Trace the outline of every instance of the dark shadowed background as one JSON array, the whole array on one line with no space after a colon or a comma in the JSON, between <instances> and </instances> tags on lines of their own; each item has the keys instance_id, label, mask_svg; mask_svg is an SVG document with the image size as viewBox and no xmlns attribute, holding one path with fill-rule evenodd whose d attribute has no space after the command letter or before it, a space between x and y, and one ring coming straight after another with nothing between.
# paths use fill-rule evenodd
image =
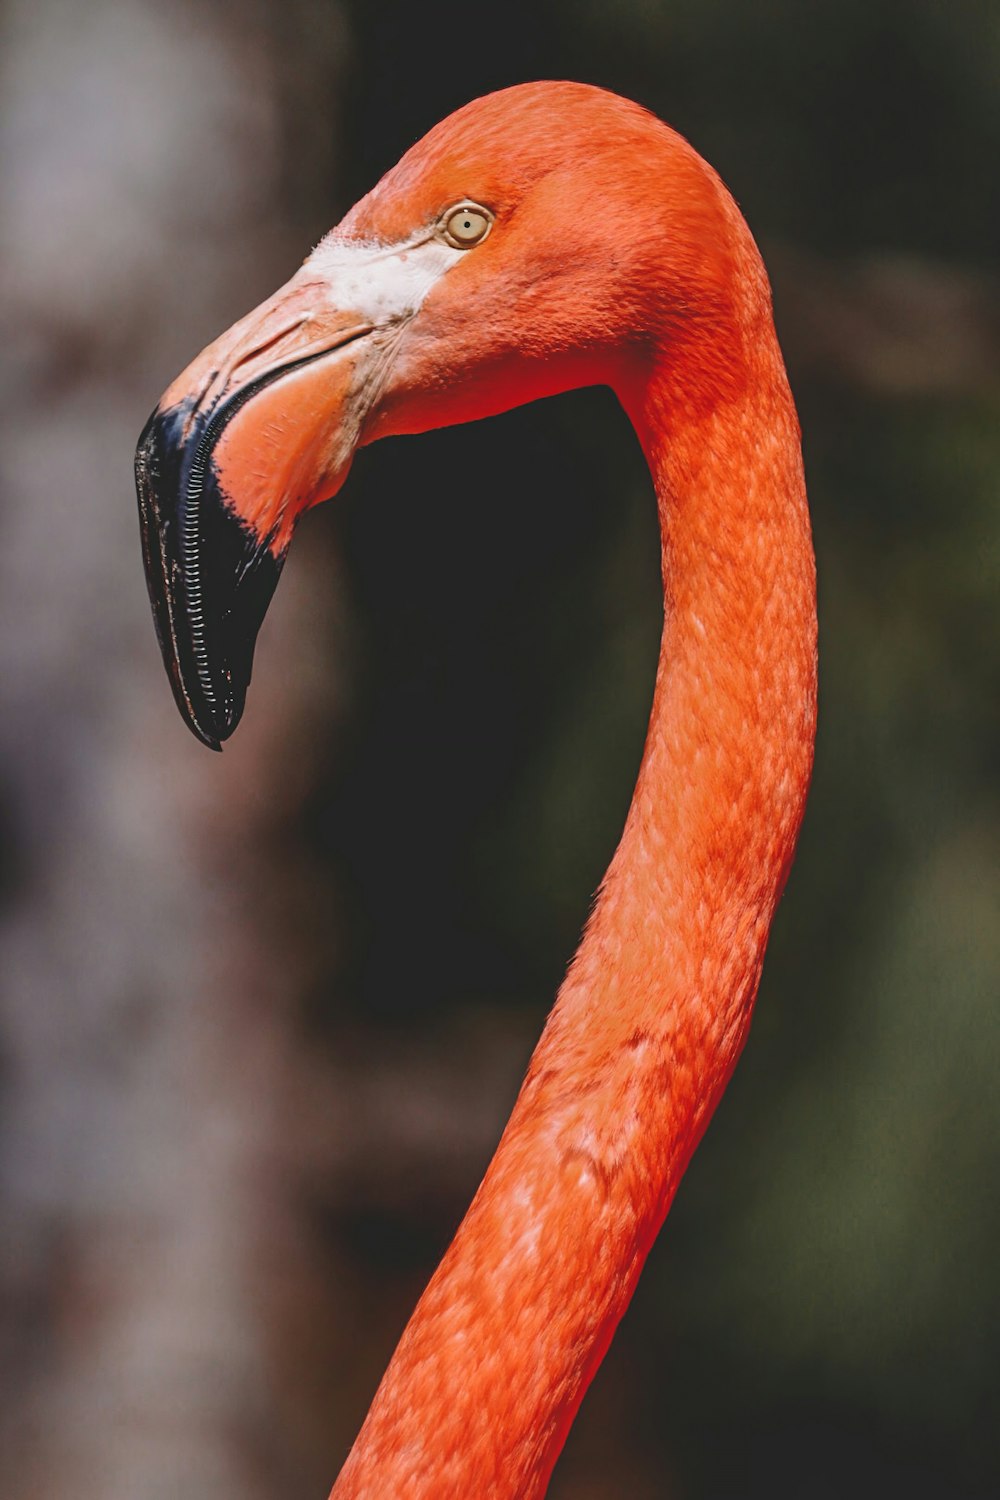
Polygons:
<instances>
[{"instance_id":1,"label":"dark shadowed background","mask_svg":"<svg viewBox=\"0 0 1000 1500\"><path fill-rule=\"evenodd\" d=\"M323 232L431 123L472 96L525 78L579 77L636 97L682 130L725 176L763 247L802 421L821 583L821 715L816 777L796 866L777 922L750 1043L555 1474L556 1500L711 1500L885 1493L967 1497L997 1494L998 1197L998 574L1000 567L999 13L990 0L945 6L934 0L510 0L502 6L391 1L0 0L0 479L0 804L3 994L0 1087L0 1331L4 1492L12 1500L273 1500L326 1494L405 1319L479 1180L623 819L641 746L659 637L652 491L627 424L607 391L578 393L474 427L387 443L361 454L344 496L304 521L263 634L245 723L222 757L208 755L180 724L158 657L141 572L130 462L138 432L163 388L205 343L284 280Z\"/></svg>"}]
</instances>

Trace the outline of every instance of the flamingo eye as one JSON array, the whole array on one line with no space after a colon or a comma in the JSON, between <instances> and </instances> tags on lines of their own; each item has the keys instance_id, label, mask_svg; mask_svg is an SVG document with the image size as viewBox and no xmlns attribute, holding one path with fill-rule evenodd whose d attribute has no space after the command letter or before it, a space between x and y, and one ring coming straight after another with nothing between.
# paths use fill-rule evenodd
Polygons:
<instances>
[{"instance_id":1,"label":"flamingo eye","mask_svg":"<svg viewBox=\"0 0 1000 1500\"><path fill-rule=\"evenodd\" d=\"M482 242L487 235L492 225L493 217L488 210L473 203L463 203L448 211L441 222L441 231L447 242L456 248L470 248Z\"/></svg>"}]
</instances>

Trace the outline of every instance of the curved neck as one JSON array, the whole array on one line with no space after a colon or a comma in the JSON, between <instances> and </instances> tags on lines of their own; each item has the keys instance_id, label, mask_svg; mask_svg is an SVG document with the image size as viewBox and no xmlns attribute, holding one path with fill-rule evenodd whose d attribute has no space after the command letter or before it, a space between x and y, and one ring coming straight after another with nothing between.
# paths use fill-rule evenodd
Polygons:
<instances>
[{"instance_id":1,"label":"curved neck","mask_svg":"<svg viewBox=\"0 0 1000 1500\"><path fill-rule=\"evenodd\" d=\"M747 1032L771 917L790 865L810 774L815 716L815 601L813 561L795 414L769 316L736 390L694 407L676 373L661 365L623 397L648 459L658 498L663 544L665 623L647 744L625 830L498 1149L472 1205L406 1330L331 1497L530 1500L543 1494L577 1407L614 1333L685 1167L733 1069Z\"/></svg>"}]
</instances>

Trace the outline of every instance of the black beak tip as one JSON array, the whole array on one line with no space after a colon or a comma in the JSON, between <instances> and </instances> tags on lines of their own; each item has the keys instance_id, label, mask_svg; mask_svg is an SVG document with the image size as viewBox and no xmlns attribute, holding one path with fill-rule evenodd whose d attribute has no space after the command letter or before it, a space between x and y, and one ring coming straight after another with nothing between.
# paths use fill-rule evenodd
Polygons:
<instances>
[{"instance_id":1,"label":"black beak tip","mask_svg":"<svg viewBox=\"0 0 1000 1500\"><path fill-rule=\"evenodd\" d=\"M220 753L222 752L222 745L220 739L213 736L205 731L193 721L190 726L198 739L205 746L211 750ZM227 731L226 737L232 731Z\"/></svg>"},{"instance_id":2,"label":"black beak tip","mask_svg":"<svg viewBox=\"0 0 1000 1500\"><path fill-rule=\"evenodd\" d=\"M250 679L257 634L281 571L285 555L274 556L268 537L261 541L237 517L218 483L211 457L218 422L185 406L154 412L139 439L135 470L146 579L161 651L180 714L201 743L216 752L239 724Z\"/></svg>"}]
</instances>

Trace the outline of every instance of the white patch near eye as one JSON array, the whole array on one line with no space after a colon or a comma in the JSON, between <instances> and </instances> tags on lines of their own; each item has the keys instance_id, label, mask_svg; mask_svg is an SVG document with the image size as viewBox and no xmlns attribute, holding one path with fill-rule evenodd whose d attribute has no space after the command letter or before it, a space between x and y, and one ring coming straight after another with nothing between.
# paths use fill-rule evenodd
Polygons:
<instances>
[{"instance_id":1,"label":"white patch near eye","mask_svg":"<svg viewBox=\"0 0 1000 1500\"><path fill-rule=\"evenodd\" d=\"M339 310L353 310L377 328L410 316L417 311L436 282L458 261L464 258L465 252L425 233L420 238L392 246L327 239L321 243L306 261L304 269L321 276L328 285L330 304Z\"/></svg>"}]
</instances>

